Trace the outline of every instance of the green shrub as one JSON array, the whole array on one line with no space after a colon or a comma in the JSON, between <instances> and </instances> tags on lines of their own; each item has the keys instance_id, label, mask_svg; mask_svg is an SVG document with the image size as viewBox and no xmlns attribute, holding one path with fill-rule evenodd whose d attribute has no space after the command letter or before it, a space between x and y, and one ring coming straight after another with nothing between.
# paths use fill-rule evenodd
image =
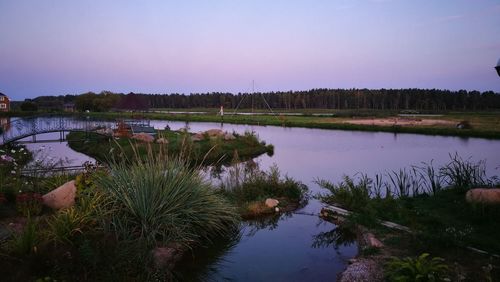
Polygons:
<instances>
[{"instance_id":1,"label":"green shrub","mask_svg":"<svg viewBox=\"0 0 500 282\"><path fill-rule=\"evenodd\" d=\"M235 209L204 180L198 169L191 168L184 162L178 159L165 160L160 157L150 158L146 162L136 161L129 165L123 162L110 164L110 175L97 177L96 182L110 204L106 208L111 212L110 226L121 239L134 239L146 242L148 246L153 246L158 243L167 244L172 241L189 245L193 242L199 242L214 236L227 234L238 221L238 216Z\"/></svg>"},{"instance_id":2,"label":"green shrub","mask_svg":"<svg viewBox=\"0 0 500 282\"><path fill-rule=\"evenodd\" d=\"M446 277L446 273L448 268L444 263L444 259L438 257L430 258L428 253L424 253L419 256L420 257L414 258L407 257L402 259L394 258L386 265L386 277L388 281L406 281L410 282L443 281Z\"/></svg>"}]
</instances>

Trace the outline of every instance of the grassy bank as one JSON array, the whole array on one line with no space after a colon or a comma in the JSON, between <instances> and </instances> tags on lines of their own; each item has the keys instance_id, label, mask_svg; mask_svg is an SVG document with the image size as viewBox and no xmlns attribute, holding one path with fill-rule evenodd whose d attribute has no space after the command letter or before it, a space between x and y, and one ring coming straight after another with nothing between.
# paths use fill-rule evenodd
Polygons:
<instances>
[{"instance_id":1,"label":"grassy bank","mask_svg":"<svg viewBox=\"0 0 500 282\"><path fill-rule=\"evenodd\" d=\"M359 119L370 118L381 118L396 117L399 112L387 110L337 110L315 109L307 110L282 111L303 114L298 116L279 115L280 111L276 111L277 115L232 115L229 110L224 117L224 123L295 127L329 129L402 133L449 136L472 137L495 139L500 139L500 114L496 112L458 112L430 113L440 115L431 118L437 120L449 121L451 125L423 125L405 126L397 125L385 126L353 124L348 122ZM63 115L83 115L101 119L133 118L142 117L149 119L194 122L215 122L220 123L222 120L213 109L201 109L162 109L167 112L148 112L144 113L116 112L68 113L59 113ZM470 124L470 128L459 129L454 125L464 121ZM1 114L5 116L27 116L31 113L18 113L12 112ZM174 111L203 112L208 113L178 114L168 113L168 110ZM328 114L334 116L316 116L312 114ZM419 119L418 115L414 118Z\"/></svg>"},{"instance_id":2,"label":"grassy bank","mask_svg":"<svg viewBox=\"0 0 500 282\"><path fill-rule=\"evenodd\" d=\"M472 188L498 186L498 179L486 179L484 163L461 159L455 155L446 166L434 169L431 165L392 172L370 178L362 176L355 179L347 177L341 183L333 184L327 181L318 181L329 192L318 197L326 204L340 206L354 212L346 218L347 226L360 225L371 230L386 246L383 256L377 258L377 260L388 262L388 256L416 257L423 253L427 253L444 258L448 277L454 277L451 281L463 281L455 280L458 274L465 277L465 281L487 281L488 276L500 278L500 260L491 255L478 253L470 250L469 247L500 255L500 222L498 218L500 211L500 205L467 202L465 194ZM407 233L384 228L378 220L392 221L410 228L411 232ZM483 272L489 265L494 266L488 273Z\"/></svg>"},{"instance_id":3,"label":"grassy bank","mask_svg":"<svg viewBox=\"0 0 500 282\"><path fill-rule=\"evenodd\" d=\"M167 131L158 131L157 137L166 140L164 144L152 143L146 143L127 138L114 139L94 133L91 134L89 139L86 139L85 133L79 132L72 132L67 135L68 144L74 150L92 157L102 162L108 162L113 159L117 160L124 158L130 159L138 155L143 159L147 159L150 148L153 155L157 154L162 150L173 156L182 156L187 159L193 164L200 164L219 165L229 163L237 154L241 160L246 160L251 159L265 153L272 155L274 149L272 145L267 145L264 141L260 141L255 134L248 132L242 135L234 134L234 139L228 140L224 140L223 136L213 137L204 136L203 140L193 141L193 134L185 132Z\"/></svg>"},{"instance_id":4,"label":"grassy bank","mask_svg":"<svg viewBox=\"0 0 500 282\"><path fill-rule=\"evenodd\" d=\"M431 118L441 120L449 121L454 124L450 126L437 125L429 126L420 125L410 126L386 126L366 125L352 124L347 122L353 119L373 117L377 118L394 116L396 113L388 111L370 111L366 112L344 111L337 114L334 111L334 117L326 117L306 115L302 116L289 116L255 115L251 116L239 115L228 115L224 116L224 123L263 125L328 129L403 133L410 133L432 135L487 138L492 139L500 139L500 116L497 112L461 113L448 113L442 116ZM157 113L144 113L143 116L150 119L159 119L177 121L200 122L222 122L221 117L214 114L179 114ZM91 116L98 118L121 118L125 117L130 118L137 116L137 113L90 113ZM462 121L468 121L472 127L465 129L458 129L455 125Z\"/></svg>"}]
</instances>

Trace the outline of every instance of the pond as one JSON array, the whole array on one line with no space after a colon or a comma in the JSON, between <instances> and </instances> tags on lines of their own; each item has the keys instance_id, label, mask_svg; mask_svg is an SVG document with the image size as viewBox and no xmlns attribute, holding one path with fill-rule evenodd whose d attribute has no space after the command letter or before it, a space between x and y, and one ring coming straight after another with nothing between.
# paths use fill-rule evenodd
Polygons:
<instances>
[{"instance_id":1,"label":"pond","mask_svg":"<svg viewBox=\"0 0 500 282\"><path fill-rule=\"evenodd\" d=\"M275 164L279 167L280 171L308 185L313 195L322 190L313 182L319 178L338 182L344 174L353 175L359 172L371 175L391 170L397 170L433 160L436 167L450 161L450 154L457 153L464 158L470 157L474 160L486 160L487 172L489 176L500 175L500 141L474 138L466 138L384 133L277 127L273 126L258 126L210 123L192 123L154 120L150 122L156 129L163 129L167 125L174 130L188 126L193 132L216 128L242 133L246 131L255 131L261 139L275 147L273 156L262 155L256 159L262 169L266 169ZM231 244L225 243L219 246L193 253L191 260L187 259L182 263L188 270L182 274L210 280L261 281L273 280L278 281L332 281L347 264L347 260L356 254L358 248L347 240L340 240L337 246L321 244L321 239L330 236L335 236L335 225L322 221L317 217L303 214L317 214L321 208L321 204L312 198L309 204L297 213L284 215L269 222L259 223L247 223L238 239ZM30 150L43 146L52 153L54 157L66 157L73 159L72 164L82 163L90 158L73 151L67 147L65 143L29 144Z\"/></svg>"}]
</instances>

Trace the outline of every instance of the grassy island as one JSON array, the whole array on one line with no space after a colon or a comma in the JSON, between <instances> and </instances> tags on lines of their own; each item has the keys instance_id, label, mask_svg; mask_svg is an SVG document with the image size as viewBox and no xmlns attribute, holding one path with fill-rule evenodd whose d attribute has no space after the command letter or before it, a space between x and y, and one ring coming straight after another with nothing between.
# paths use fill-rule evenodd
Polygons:
<instances>
[{"instance_id":1,"label":"grassy island","mask_svg":"<svg viewBox=\"0 0 500 282\"><path fill-rule=\"evenodd\" d=\"M266 153L272 156L274 148L272 145L267 145L264 141L260 141L254 133L247 132L241 135L236 133L225 133L227 135L211 136L207 133L201 134L193 134L182 131L172 131L160 130L153 141L147 142L127 137L117 138L113 138L93 133L87 139L84 132L73 132L67 135L68 145L74 150L92 157L101 162L108 162L113 159L117 160L121 158L132 159L136 154L145 159L150 150L153 154L157 154L162 150L166 151L169 155L180 156L189 160L191 164L208 165L214 165L227 164L234 159L236 153L241 160L247 160Z\"/></svg>"}]
</instances>

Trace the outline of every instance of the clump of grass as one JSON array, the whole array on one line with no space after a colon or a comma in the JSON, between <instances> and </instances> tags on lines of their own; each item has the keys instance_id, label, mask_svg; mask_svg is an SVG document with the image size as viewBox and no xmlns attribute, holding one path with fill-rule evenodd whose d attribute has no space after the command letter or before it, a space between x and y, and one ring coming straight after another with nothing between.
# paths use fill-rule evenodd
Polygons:
<instances>
[{"instance_id":1,"label":"clump of grass","mask_svg":"<svg viewBox=\"0 0 500 282\"><path fill-rule=\"evenodd\" d=\"M242 207L242 213L249 213L256 216L258 210L261 214L268 213L262 204L267 198L272 198L280 200L280 206L284 207L289 205L300 206L306 203L308 198L308 189L306 185L287 176L282 176L277 166L273 165L268 171L261 171L253 162L249 162L246 166L236 164L230 169L226 181L222 183L221 189L228 198L237 205Z\"/></svg>"},{"instance_id":2,"label":"clump of grass","mask_svg":"<svg viewBox=\"0 0 500 282\"><path fill-rule=\"evenodd\" d=\"M160 244L166 245L171 242L176 242L187 245L209 239L214 236L227 234L238 221L238 216L235 208L224 199L210 184L203 180L198 169L192 168L180 159L165 159L158 157L152 157L145 161L138 160L129 165L123 162L110 164L110 176L101 176L95 181L111 204L107 207L111 213L110 226L116 233L120 239L129 239L143 241L150 247Z\"/></svg>"},{"instance_id":3,"label":"clump of grass","mask_svg":"<svg viewBox=\"0 0 500 282\"><path fill-rule=\"evenodd\" d=\"M38 222L32 219L28 216L26 224L20 234L17 234L9 243L10 248L13 253L19 256L28 255L37 253L37 248L41 241L41 239L38 228L39 226Z\"/></svg>"},{"instance_id":4,"label":"clump of grass","mask_svg":"<svg viewBox=\"0 0 500 282\"><path fill-rule=\"evenodd\" d=\"M444 180L447 184L456 188L467 190L475 186L485 186L488 182L486 176L485 161L474 162L469 159L463 160L458 154L450 155L451 161L446 165L440 169L440 173L444 178Z\"/></svg>"},{"instance_id":5,"label":"clump of grass","mask_svg":"<svg viewBox=\"0 0 500 282\"><path fill-rule=\"evenodd\" d=\"M345 208L353 210L358 210L362 209L364 210L370 201L372 180L365 175L362 175L357 181L349 176L344 176L342 182L335 184L325 180L317 180L316 183L321 187L330 191L329 195L320 195L320 197L324 202L341 204Z\"/></svg>"}]
</instances>

